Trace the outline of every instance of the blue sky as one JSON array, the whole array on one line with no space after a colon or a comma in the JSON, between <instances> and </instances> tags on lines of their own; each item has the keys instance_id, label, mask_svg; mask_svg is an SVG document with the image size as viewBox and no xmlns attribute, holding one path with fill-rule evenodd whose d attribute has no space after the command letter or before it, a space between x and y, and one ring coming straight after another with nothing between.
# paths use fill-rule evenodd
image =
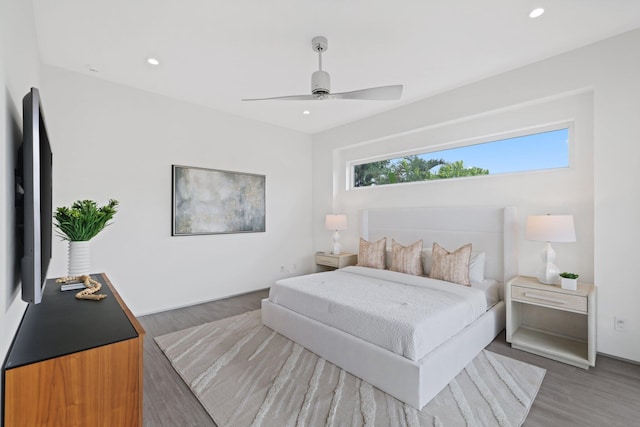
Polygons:
<instances>
[{"instance_id":1,"label":"blue sky","mask_svg":"<svg viewBox=\"0 0 640 427\"><path fill-rule=\"evenodd\" d=\"M492 174L565 167L569 167L568 128L557 130L469 146L434 152L418 156L427 160L432 158L443 159L448 162L463 160L465 167L480 167L488 170Z\"/></svg>"}]
</instances>

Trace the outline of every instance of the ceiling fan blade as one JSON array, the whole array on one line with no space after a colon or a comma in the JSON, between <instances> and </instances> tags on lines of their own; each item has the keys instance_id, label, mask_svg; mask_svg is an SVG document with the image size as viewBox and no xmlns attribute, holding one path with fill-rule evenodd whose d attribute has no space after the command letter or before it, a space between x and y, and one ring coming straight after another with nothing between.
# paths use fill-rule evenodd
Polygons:
<instances>
[{"instance_id":1,"label":"ceiling fan blade","mask_svg":"<svg viewBox=\"0 0 640 427\"><path fill-rule=\"evenodd\" d=\"M319 54L319 69L312 74L311 82L312 94L308 95L298 95L251 99L242 99L242 101L284 100L299 100L303 101L316 100L348 99L359 100L378 100L383 101L400 99L403 91L403 85L395 85L376 87L347 92L337 93L330 93L330 77L328 72L322 70L322 53L326 51L328 46L326 37L319 36L312 39L312 49Z\"/></svg>"},{"instance_id":2,"label":"ceiling fan blade","mask_svg":"<svg viewBox=\"0 0 640 427\"><path fill-rule=\"evenodd\" d=\"M396 100L400 99L404 85L393 85L389 86L386 86L363 89L349 92L335 93L331 95L336 99L372 100Z\"/></svg>"},{"instance_id":3,"label":"ceiling fan blade","mask_svg":"<svg viewBox=\"0 0 640 427\"><path fill-rule=\"evenodd\" d=\"M251 101L274 100L310 100L325 99L320 95L290 95L292 96L271 97L267 98L249 99L242 99L242 101Z\"/></svg>"}]
</instances>

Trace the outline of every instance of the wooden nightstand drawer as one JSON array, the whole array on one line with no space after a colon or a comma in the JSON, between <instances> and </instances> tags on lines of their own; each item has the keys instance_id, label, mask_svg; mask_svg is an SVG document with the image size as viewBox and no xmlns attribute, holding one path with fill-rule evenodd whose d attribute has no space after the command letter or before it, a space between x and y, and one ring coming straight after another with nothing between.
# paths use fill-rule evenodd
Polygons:
<instances>
[{"instance_id":1,"label":"wooden nightstand drawer","mask_svg":"<svg viewBox=\"0 0 640 427\"><path fill-rule=\"evenodd\" d=\"M587 298L579 295L574 295L552 291L548 291L540 289L535 289L513 285L511 297L514 301L520 301L547 306L551 306L570 311L577 311L587 313L588 309Z\"/></svg>"},{"instance_id":2,"label":"wooden nightstand drawer","mask_svg":"<svg viewBox=\"0 0 640 427\"><path fill-rule=\"evenodd\" d=\"M315 260L316 264L322 268L327 269L337 269L357 264L357 254L347 253L335 254L323 252L317 252L315 255Z\"/></svg>"},{"instance_id":3,"label":"wooden nightstand drawer","mask_svg":"<svg viewBox=\"0 0 640 427\"><path fill-rule=\"evenodd\" d=\"M316 257L316 263L321 265L338 268L339 266L339 257L335 256L329 256L317 254Z\"/></svg>"}]
</instances>

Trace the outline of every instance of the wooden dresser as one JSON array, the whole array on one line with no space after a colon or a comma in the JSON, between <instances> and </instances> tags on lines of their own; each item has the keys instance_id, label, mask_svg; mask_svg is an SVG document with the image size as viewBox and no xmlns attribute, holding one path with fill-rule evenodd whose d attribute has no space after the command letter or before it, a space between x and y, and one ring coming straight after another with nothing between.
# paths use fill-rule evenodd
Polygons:
<instances>
[{"instance_id":1,"label":"wooden dresser","mask_svg":"<svg viewBox=\"0 0 640 427\"><path fill-rule=\"evenodd\" d=\"M143 346L144 330L124 303L105 274L96 274L91 277L103 284L100 293L108 294L107 298L97 301L75 299L75 291L60 292L60 285L51 280L47 282L41 304L28 306L3 366L3 418L5 427L37 426L84 427L142 426L143 400Z\"/></svg>"}]
</instances>

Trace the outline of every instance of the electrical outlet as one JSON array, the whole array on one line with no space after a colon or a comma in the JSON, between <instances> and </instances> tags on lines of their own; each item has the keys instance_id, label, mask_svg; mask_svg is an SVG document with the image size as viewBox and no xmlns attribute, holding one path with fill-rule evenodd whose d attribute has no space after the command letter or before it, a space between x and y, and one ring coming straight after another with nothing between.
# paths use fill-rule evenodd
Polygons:
<instances>
[{"instance_id":1,"label":"electrical outlet","mask_svg":"<svg viewBox=\"0 0 640 427\"><path fill-rule=\"evenodd\" d=\"M620 331L625 331L626 329L626 319L618 317L614 317L614 329Z\"/></svg>"},{"instance_id":2,"label":"electrical outlet","mask_svg":"<svg viewBox=\"0 0 640 427\"><path fill-rule=\"evenodd\" d=\"M280 270L280 274L285 274L283 275L289 274L291 273L290 269L284 265L281 265Z\"/></svg>"}]
</instances>

